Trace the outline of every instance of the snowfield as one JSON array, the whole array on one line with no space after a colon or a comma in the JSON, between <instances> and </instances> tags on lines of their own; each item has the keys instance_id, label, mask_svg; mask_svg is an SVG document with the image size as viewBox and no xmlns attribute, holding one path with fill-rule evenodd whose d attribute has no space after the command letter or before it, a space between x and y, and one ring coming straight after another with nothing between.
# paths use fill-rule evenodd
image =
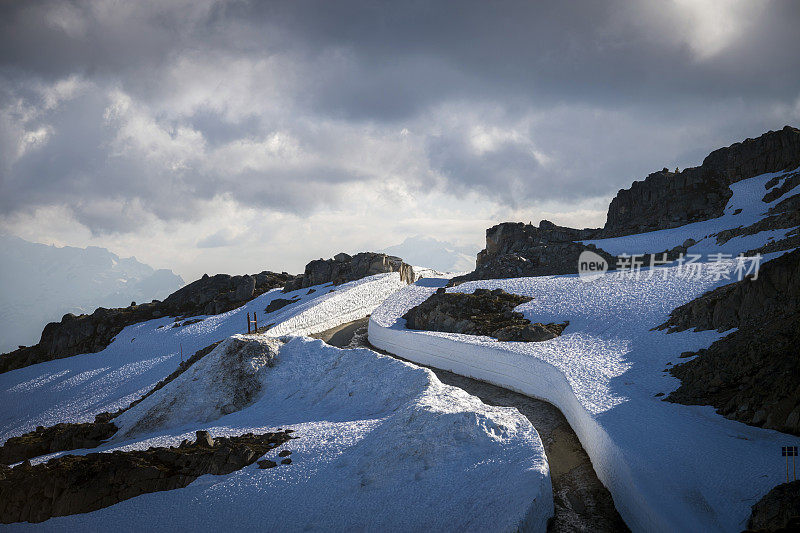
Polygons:
<instances>
[{"instance_id":1,"label":"snowfield","mask_svg":"<svg viewBox=\"0 0 800 533\"><path fill-rule=\"evenodd\" d=\"M292 334L317 332L366 315L404 284L396 273L379 275L336 287L326 285L285 294L272 290L239 309L186 326L171 328L172 319L158 319L125 328L104 352L71 357L0 374L2 441L40 425L91 420L95 413L129 405L177 367L180 343L186 356L216 341L228 339L178 377L115 420L121 429L113 439L97 449L63 452L72 454L176 445L199 429L209 429L213 437L291 428L299 438L265 455L273 460L281 449L292 449L292 464L262 471L255 464L226 476L203 476L184 489L146 494L88 514L53 518L41 524L12 524L9 530L113 530L126 531L190 529L327 530L374 530L545 531L553 506L548 464L538 432L515 408L490 407L460 389L442 384L431 371L364 349L343 350ZM241 335L247 312L259 312L259 323L274 324L265 335ZM257 397L243 409L235 395L244 387L250 389L255 380L261 385ZM273 298L290 298L297 294L300 300L266 316L262 311ZM34 463L47 460L55 454L34 459Z\"/></svg>"},{"instance_id":2,"label":"snowfield","mask_svg":"<svg viewBox=\"0 0 800 533\"><path fill-rule=\"evenodd\" d=\"M8 529L159 531L179 529L230 530L418 531L423 530L484 531L544 530L553 505L548 466L538 433L515 408L490 407L458 388L442 384L431 371L365 349L343 350L326 345L321 341L295 337L280 349L275 366L261 373L263 394L253 405L215 420L214 424L191 422L184 405L160 429L134 442L124 441L104 446L103 451L177 445L184 438L193 439L194 431L208 427L214 437L291 427L299 438L265 454L274 460L282 449L292 450L292 465L263 470L253 465L227 476L205 475L183 489L146 494L91 513L50 519L42 524L12 524ZM217 399L202 387L185 402L203 416ZM157 403L172 399L177 392L191 394L177 379L150 397Z\"/></svg>"},{"instance_id":3,"label":"snowfield","mask_svg":"<svg viewBox=\"0 0 800 533\"><path fill-rule=\"evenodd\" d=\"M267 334L272 336L291 335L308 335L321 332L368 315L384 300L390 295L406 285L400 278L399 273L387 273L372 276L344 284L333 289L323 286L315 290L332 291L328 294L297 305L282 315L279 309L270 320L277 324L268 330ZM295 292L301 293L308 292L306 288Z\"/></svg>"},{"instance_id":4,"label":"snowfield","mask_svg":"<svg viewBox=\"0 0 800 533\"><path fill-rule=\"evenodd\" d=\"M237 309L218 315L195 317L204 319L194 324L173 328L174 318L166 317L135 324L125 328L106 349L100 352L51 361L0 374L0 444L11 437L33 430L37 425L50 426L60 422L83 422L93 420L95 414L105 411L114 412L129 405L179 366L181 350L185 360L198 350L236 334L246 332L246 314L258 313L259 326L274 325L270 331L272 335L307 334L323 331L339 324L367 315L390 294L405 285L397 272L373 276L338 286L328 284L312 287L314 292L305 289L284 293L277 289L267 292ZM275 298L294 299L298 301L269 314L264 313L266 306Z\"/></svg>"},{"instance_id":5,"label":"snowfield","mask_svg":"<svg viewBox=\"0 0 800 533\"><path fill-rule=\"evenodd\" d=\"M174 318L165 317L128 326L101 352L59 359L0 374L0 442L42 426L51 426L61 422L84 422L93 420L95 414L105 411L114 412L142 396L179 366L182 350L184 360L200 349L238 333L247 332L246 314L258 313L259 326L274 325L269 333L279 335L315 333L368 314L390 294L405 285L397 273L381 274L338 286L328 284L316 286L310 295L307 288L283 294L278 288L268 292L238 308L223 314L201 317L203 321L173 329ZM275 298L294 299L298 301L266 315L263 310Z\"/></svg>"}]
</instances>

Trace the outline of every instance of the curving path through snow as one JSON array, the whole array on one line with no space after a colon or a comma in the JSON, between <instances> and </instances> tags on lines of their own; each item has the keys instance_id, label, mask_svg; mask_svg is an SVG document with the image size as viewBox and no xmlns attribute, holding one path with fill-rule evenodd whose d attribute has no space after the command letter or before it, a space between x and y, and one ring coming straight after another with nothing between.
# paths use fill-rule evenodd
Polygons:
<instances>
[{"instance_id":1,"label":"curving path through snow","mask_svg":"<svg viewBox=\"0 0 800 533\"><path fill-rule=\"evenodd\" d=\"M548 523L548 531L552 533L581 531L597 533L619 533L629 530L615 508L611 495L598 479L589 458L563 414L552 404L487 383L433 367L426 367L432 370L441 382L457 387L478 398L485 404L490 405L515 408L530 421L541 437L550 469L554 504L554 515ZM378 350L367 341L368 316L311 336L339 348L369 348L396 357L388 352Z\"/></svg>"},{"instance_id":2,"label":"curving path through snow","mask_svg":"<svg viewBox=\"0 0 800 533\"><path fill-rule=\"evenodd\" d=\"M487 382L553 403L564 413L590 457L600 480L610 490L620 514L634 531L739 531L744 528L752 504L782 479L778 454L780 446L800 442L796 437L749 426L723 418L710 407L682 405L664 402L656 395L671 392L680 383L664 370L678 361L679 353L706 347L723 335L714 331L670 333L649 330L665 321L672 309L725 282L714 281L705 263L698 277L685 277L673 267L638 279L617 273L588 284L573 276L560 276L469 282L447 290L471 292L480 287L497 288L535 298L516 309L535 322L571 322L562 337L541 343L499 342L492 338L405 329L404 312L425 300L441 284L428 280L405 288L387 299L370 317L369 343L409 360Z\"/></svg>"}]
</instances>

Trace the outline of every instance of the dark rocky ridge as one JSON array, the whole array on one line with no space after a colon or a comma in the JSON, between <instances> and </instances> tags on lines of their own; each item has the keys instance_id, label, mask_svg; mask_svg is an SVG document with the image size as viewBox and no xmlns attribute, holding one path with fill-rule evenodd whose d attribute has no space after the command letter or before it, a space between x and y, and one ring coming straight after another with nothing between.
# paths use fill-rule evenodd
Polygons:
<instances>
[{"instance_id":1,"label":"dark rocky ridge","mask_svg":"<svg viewBox=\"0 0 800 533\"><path fill-rule=\"evenodd\" d=\"M466 281L549 275L578 274L580 255L585 251L593 252L605 260L610 270L616 269L617 258L593 245L585 245L575 241L602 237L602 229L575 229L559 226L543 219L538 227L528 224L505 222L486 230L486 248L478 253L476 270L468 274L452 278L447 286L454 286ZM666 260L676 260L681 253L685 253L693 241L687 241L682 245L654 254L643 255L640 259L642 265L649 265L652 259L663 260L666 253Z\"/></svg>"},{"instance_id":2,"label":"dark rocky ridge","mask_svg":"<svg viewBox=\"0 0 800 533\"><path fill-rule=\"evenodd\" d=\"M402 280L409 284L415 282L415 275L412 267L404 262L401 258L381 253L369 252L362 252L352 256L341 252L331 259L322 259L311 261L306 265L304 274L286 283L284 293L316 285L328 283L340 284L360 279L372 275L391 272L399 272Z\"/></svg>"},{"instance_id":3,"label":"dark rocky ridge","mask_svg":"<svg viewBox=\"0 0 800 533\"><path fill-rule=\"evenodd\" d=\"M794 169L800 165L800 130L786 126L782 130L768 132L755 139L750 139L710 153L699 167L688 168L678 173L670 172L666 169L649 175L645 180L634 182L630 188L620 190L610 204L603 232L604 238L676 227L687 223L721 216L728 200L732 194L728 185L763 173Z\"/></svg>"},{"instance_id":4,"label":"dark rocky ridge","mask_svg":"<svg viewBox=\"0 0 800 533\"><path fill-rule=\"evenodd\" d=\"M691 405L713 405L721 415L749 424L800 435L800 357L796 349L800 344L800 249L763 264L755 281L749 278L717 288L674 310L668 321L658 328L679 331L688 329L725 331L732 328L739 328L700 352L697 358L672 368L671 373L682 380L681 386L666 398L670 401Z\"/></svg>"},{"instance_id":5,"label":"dark rocky ridge","mask_svg":"<svg viewBox=\"0 0 800 533\"><path fill-rule=\"evenodd\" d=\"M205 276L173 293L162 302L157 301L118 309L97 308L91 315L65 315L60 322L49 323L44 329L39 344L29 347L24 347L7 354L0 355L0 373L42 362L84 353L95 353L104 349L122 329L129 325L164 316L192 316L202 314L218 314L238 307L271 289L280 287L295 277L286 273L275 273L266 271L255 275L232 276L225 274Z\"/></svg>"},{"instance_id":6,"label":"dark rocky ridge","mask_svg":"<svg viewBox=\"0 0 800 533\"><path fill-rule=\"evenodd\" d=\"M748 522L748 531L769 532L793 532L800 531L800 480L776 486L752 507L752 512Z\"/></svg>"},{"instance_id":7,"label":"dark rocky ridge","mask_svg":"<svg viewBox=\"0 0 800 533\"><path fill-rule=\"evenodd\" d=\"M411 329L489 336L502 341L518 341L537 342L551 339L560 336L567 324L550 324L532 323L519 313L512 310L519 305L531 301L532 298L508 293L500 289L476 289L474 293L448 293L442 288L421 303L403 314L407 327Z\"/></svg>"},{"instance_id":8,"label":"dark rocky ridge","mask_svg":"<svg viewBox=\"0 0 800 533\"><path fill-rule=\"evenodd\" d=\"M0 448L0 464L11 464L50 453L83 448L94 448L109 438L117 431L117 427L112 423L106 421L93 423L71 424L62 423L48 428L37 427L35 431L27 433L17 437L11 437Z\"/></svg>"},{"instance_id":9,"label":"dark rocky ridge","mask_svg":"<svg viewBox=\"0 0 800 533\"><path fill-rule=\"evenodd\" d=\"M161 447L138 451L102 453L91 453L84 456L67 455L33 466L26 462L12 469L0 465L0 523L41 522L55 516L62 516L93 511L142 494L185 487L198 477L207 474L221 475L233 472L253 463L266 452L292 439L290 429L283 432L213 439L206 431L198 431L195 443L191 444L185 441L178 447L165 448Z\"/></svg>"},{"instance_id":10,"label":"dark rocky ridge","mask_svg":"<svg viewBox=\"0 0 800 533\"><path fill-rule=\"evenodd\" d=\"M454 277L449 284L456 285L465 281L474 280L577 273L578 259L583 250L590 250L603 257L613 268L616 259L609 254L593 246L587 246L573 241L597 238L602 230L596 229L575 229L558 226L544 219L537 227L530 224L508 222L499 224L486 230L486 248L477 254L476 270L466 275Z\"/></svg>"}]
</instances>

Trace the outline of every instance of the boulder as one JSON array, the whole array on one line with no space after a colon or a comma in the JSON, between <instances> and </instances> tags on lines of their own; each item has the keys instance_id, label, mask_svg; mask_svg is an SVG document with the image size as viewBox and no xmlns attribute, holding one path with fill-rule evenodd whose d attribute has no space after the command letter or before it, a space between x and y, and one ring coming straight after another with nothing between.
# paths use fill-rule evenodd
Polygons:
<instances>
[{"instance_id":1,"label":"boulder","mask_svg":"<svg viewBox=\"0 0 800 533\"><path fill-rule=\"evenodd\" d=\"M339 284L357 280L372 275L391 272L399 272L403 280L407 283L414 283L415 275L412 267L404 262L401 258L381 253L367 252L362 252L353 256L343 253L339 253L331 259L320 259L309 262L306 266L304 274L288 282L284 287L284 292L288 292L317 285L328 283Z\"/></svg>"},{"instance_id":2,"label":"boulder","mask_svg":"<svg viewBox=\"0 0 800 533\"><path fill-rule=\"evenodd\" d=\"M425 301L406 312L403 316L406 320L406 326L411 329L490 336L502 341L540 342L560 336L567 324L548 324L532 323L520 313L512 311L516 307L531 300L529 297L507 293L501 289L476 289L474 293L448 293L444 289L440 289Z\"/></svg>"},{"instance_id":3,"label":"boulder","mask_svg":"<svg viewBox=\"0 0 800 533\"><path fill-rule=\"evenodd\" d=\"M216 443L208 431L201 430L196 432L196 437L195 444L198 446L214 447Z\"/></svg>"}]
</instances>

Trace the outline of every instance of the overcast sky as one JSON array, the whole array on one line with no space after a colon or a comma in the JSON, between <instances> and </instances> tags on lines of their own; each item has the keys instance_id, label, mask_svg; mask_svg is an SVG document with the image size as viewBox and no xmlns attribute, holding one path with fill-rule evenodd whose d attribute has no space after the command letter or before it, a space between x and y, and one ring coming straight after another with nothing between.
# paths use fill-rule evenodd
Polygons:
<instances>
[{"instance_id":1,"label":"overcast sky","mask_svg":"<svg viewBox=\"0 0 800 533\"><path fill-rule=\"evenodd\" d=\"M595 227L603 225L608 202L618 190L662 167L696 166L710 150L800 121L800 1L659 0L639 2L491 2L171 1L98 0L69 2L0 2L0 231L38 242L80 246L98 245L180 273L188 281L206 272L246 273L265 269L298 272L309 259L393 245L416 233L480 249L486 228L501 221L549 219L564 225Z\"/></svg>"}]
</instances>

